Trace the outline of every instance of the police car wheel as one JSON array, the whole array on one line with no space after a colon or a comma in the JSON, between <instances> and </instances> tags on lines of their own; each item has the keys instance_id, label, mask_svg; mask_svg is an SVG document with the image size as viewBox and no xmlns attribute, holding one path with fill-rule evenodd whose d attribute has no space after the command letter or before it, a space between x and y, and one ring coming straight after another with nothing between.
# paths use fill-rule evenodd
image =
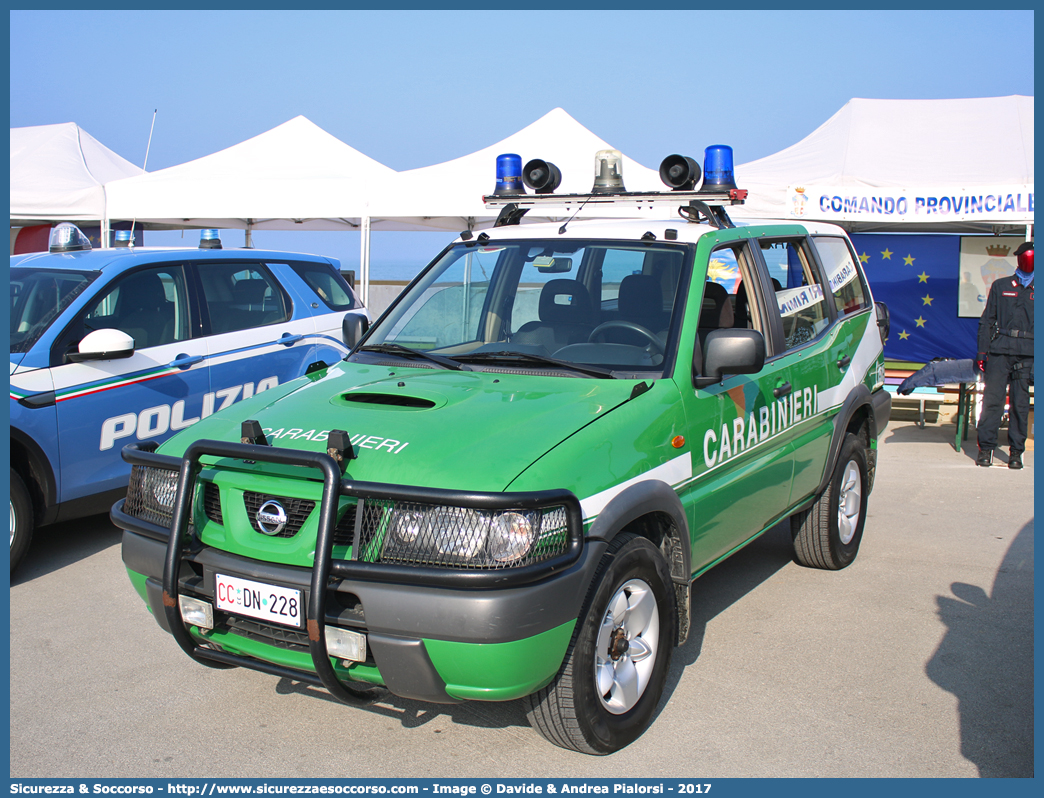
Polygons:
<instances>
[{"instance_id":1,"label":"police car wheel","mask_svg":"<svg viewBox=\"0 0 1044 798\"><path fill-rule=\"evenodd\" d=\"M810 508L792 517L791 521L794 538L794 557L796 562L807 567L836 570L846 567L855 559L861 540L865 519L865 501L868 494L868 471L865 445L857 435L847 434L834 472L826 489Z\"/></svg>"},{"instance_id":2,"label":"police car wheel","mask_svg":"<svg viewBox=\"0 0 1044 798\"><path fill-rule=\"evenodd\" d=\"M10 472L10 565L11 573L15 570L27 552L31 541L34 522L32 502L24 482L18 473L12 468Z\"/></svg>"},{"instance_id":3,"label":"police car wheel","mask_svg":"<svg viewBox=\"0 0 1044 798\"><path fill-rule=\"evenodd\" d=\"M648 727L661 695L675 640L674 590L667 564L651 541L625 532L613 539L604 555L559 673L550 685L524 699L530 724L555 745L584 753L602 755L617 751L632 742Z\"/></svg>"}]
</instances>

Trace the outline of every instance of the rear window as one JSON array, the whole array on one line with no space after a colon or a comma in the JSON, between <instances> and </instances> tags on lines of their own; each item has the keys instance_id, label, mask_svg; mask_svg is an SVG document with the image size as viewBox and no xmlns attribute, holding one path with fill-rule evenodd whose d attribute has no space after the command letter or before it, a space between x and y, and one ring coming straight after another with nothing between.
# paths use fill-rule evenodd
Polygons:
<instances>
[{"instance_id":1,"label":"rear window","mask_svg":"<svg viewBox=\"0 0 1044 798\"><path fill-rule=\"evenodd\" d=\"M323 266L319 264L295 263L289 265L323 302L329 308L334 311L342 311L362 307L351 288L338 271L330 267Z\"/></svg>"}]
</instances>

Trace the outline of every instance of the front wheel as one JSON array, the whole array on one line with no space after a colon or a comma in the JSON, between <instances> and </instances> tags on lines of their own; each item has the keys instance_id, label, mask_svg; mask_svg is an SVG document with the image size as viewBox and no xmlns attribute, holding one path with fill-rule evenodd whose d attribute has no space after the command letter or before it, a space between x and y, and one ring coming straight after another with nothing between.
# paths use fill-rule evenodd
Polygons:
<instances>
[{"instance_id":1,"label":"front wheel","mask_svg":"<svg viewBox=\"0 0 1044 798\"><path fill-rule=\"evenodd\" d=\"M858 552L865 521L866 499L868 492L866 445L855 434L847 434L831 479L827 487L811 507L791 517L795 561L804 566L838 571L852 563Z\"/></svg>"},{"instance_id":2,"label":"front wheel","mask_svg":"<svg viewBox=\"0 0 1044 798\"><path fill-rule=\"evenodd\" d=\"M10 567L12 574L27 552L32 538L34 522L33 508L30 496L24 482L19 474L12 468L10 474Z\"/></svg>"},{"instance_id":3,"label":"front wheel","mask_svg":"<svg viewBox=\"0 0 1044 798\"><path fill-rule=\"evenodd\" d=\"M535 729L555 745L584 753L605 755L623 748L642 734L650 722L662 692L675 640L674 591L668 567L657 548L648 540L626 532L612 539L600 565L561 668L550 685L525 698L528 718Z\"/></svg>"}]
</instances>

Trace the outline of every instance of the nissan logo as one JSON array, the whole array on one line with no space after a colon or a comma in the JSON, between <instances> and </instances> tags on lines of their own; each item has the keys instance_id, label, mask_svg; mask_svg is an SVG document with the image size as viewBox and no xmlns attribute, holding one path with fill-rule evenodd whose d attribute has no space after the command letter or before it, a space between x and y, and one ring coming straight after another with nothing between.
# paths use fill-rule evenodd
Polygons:
<instances>
[{"instance_id":1,"label":"nissan logo","mask_svg":"<svg viewBox=\"0 0 1044 798\"><path fill-rule=\"evenodd\" d=\"M286 512L282 505L277 500L270 500L262 504L255 516L260 531L265 534L271 536L277 535L285 529L288 519Z\"/></svg>"}]
</instances>

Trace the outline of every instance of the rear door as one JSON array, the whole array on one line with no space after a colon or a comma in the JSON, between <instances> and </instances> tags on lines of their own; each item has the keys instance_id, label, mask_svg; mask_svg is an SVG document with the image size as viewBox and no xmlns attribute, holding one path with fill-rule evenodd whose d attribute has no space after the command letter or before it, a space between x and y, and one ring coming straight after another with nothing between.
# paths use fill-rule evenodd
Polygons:
<instances>
[{"instance_id":1,"label":"rear door","mask_svg":"<svg viewBox=\"0 0 1044 798\"><path fill-rule=\"evenodd\" d=\"M235 402L305 374L307 367L315 361L315 322L300 298L294 299L266 264L256 260L244 259L225 261L203 261L196 264L202 302L206 346L210 371L210 390L204 396L198 413L204 417L227 407Z\"/></svg>"},{"instance_id":2,"label":"rear door","mask_svg":"<svg viewBox=\"0 0 1044 798\"><path fill-rule=\"evenodd\" d=\"M839 381L845 367L844 352L850 352L848 342L839 339L834 302L811 241L802 233L767 236L758 238L758 253L772 282L775 301L768 304L767 312L776 331L774 367L783 375L789 388L780 399L781 441L793 448L794 472L791 505L813 494L821 481L833 430L831 413L821 400Z\"/></svg>"}]
</instances>

